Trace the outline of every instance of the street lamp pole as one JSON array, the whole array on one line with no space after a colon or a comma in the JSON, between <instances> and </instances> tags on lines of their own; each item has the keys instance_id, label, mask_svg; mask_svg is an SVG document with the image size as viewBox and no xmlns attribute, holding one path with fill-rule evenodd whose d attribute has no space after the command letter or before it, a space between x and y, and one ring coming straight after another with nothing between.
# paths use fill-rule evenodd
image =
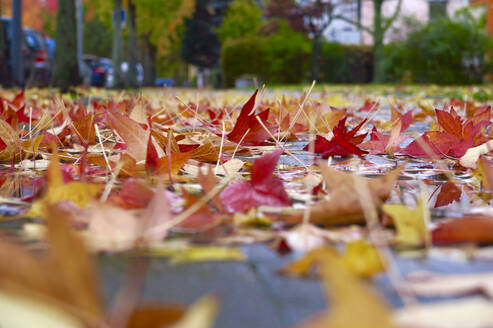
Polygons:
<instances>
[{"instance_id":1,"label":"street lamp pole","mask_svg":"<svg viewBox=\"0 0 493 328\"><path fill-rule=\"evenodd\" d=\"M24 65L22 51L23 40L22 21L22 0L12 0L12 29L11 52L12 68L13 78L16 84L20 86L24 86L24 71L23 67Z\"/></svg>"}]
</instances>

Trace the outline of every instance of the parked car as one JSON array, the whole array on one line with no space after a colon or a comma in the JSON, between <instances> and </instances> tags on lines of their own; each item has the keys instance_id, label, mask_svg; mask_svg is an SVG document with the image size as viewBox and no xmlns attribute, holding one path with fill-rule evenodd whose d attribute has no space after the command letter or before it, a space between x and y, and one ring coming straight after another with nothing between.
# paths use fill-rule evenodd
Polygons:
<instances>
[{"instance_id":1,"label":"parked car","mask_svg":"<svg viewBox=\"0 0 493 328\"><path fill-rule=\"evenodd\" d=\"M98 58L95 69L93 72L93 84L94 86L96 82L98 86L104 87L108 87L108 79L112 73L112 60L108 58Z\"/></svg>"},{"instance_id":2,"label":"parked car","mask_svg":"<svg viewBox=\"0 0 493 328\"><path fill-rule=\"evenodd\" d=\"M144 78L144 71L143 67L141 63L137 63L136 70L137 68L137 84L140 88L143 84ZM106 82L105 86L108 88L112 88L114 85L113 67L111 62L111 65L108 71ZM127 62L122 62L121 65L121 69L124 79L128 79L128 72L129 66Z\"/></svg>"},{"instance_id":3,"label":"parked car","mask_svg":"<svg viewBox=\"0 0 493 328\"><path fill-rule=\"evenodd\" d=\"M175 86L175 83L173 79L169 78L166 78L160 77L156 79L154 85L157 87L171 87Z\"/></svg>"},{"instance_id":4,"label":"parked car","mask_svg":"<svg viewBox=\"0 0 493 328\"><path fill-rule=\"evenodd\" d=\"M11 18L1 17L0 21L2 25L4 33L3 38L5 45L4 49L5 51L4 55L7 60L8 64L9 72L12 76L12 71L11 48L13 33L12 22ZM30 76L34 58L33 57L27 46L26 38L25 33L22 39L21 51L23 62L24 78L25 82L28 81L29 76Z\"/></svg>"},{"instance_id":5,"label":"parked car","mask_svg":"<svg viewBox=\"0 0 493 328\"><path fill-rule=\"evenodd\" d=\"M47 37L46 39L45 37L45 43L47 47L48 55L49 59L53 62L55 57L54 55L55 53L56 41L52 38Z\"/></svg>"},{"instance_id":6,"label":"parked car","mask_svg":"<svg viewBox=\"0 0 493 328\"><path fill-rule=\"evenodd\" d=\"M51 80L52 72L52 62L49 57L48 50L45 40L41 33L33 29L25 28L24 31L27 47L33 59L29 78L29 84L45 86L49 85Z\"/></svg>"},{"instance_id":7,"label":"parked car","mask_svg":"<svg viewBox=\"0 0 493 328\"><path fill-rule=\"evenodd\" d=\"M144 75L144 71L143 67L141 63L137 63L136 65L137 77L137 84L139 87L143 85ZM128 79L129 70L129 66L127 62L122 62L121 65L121 69L125 79Z\"/></svg>"}]
</instances>

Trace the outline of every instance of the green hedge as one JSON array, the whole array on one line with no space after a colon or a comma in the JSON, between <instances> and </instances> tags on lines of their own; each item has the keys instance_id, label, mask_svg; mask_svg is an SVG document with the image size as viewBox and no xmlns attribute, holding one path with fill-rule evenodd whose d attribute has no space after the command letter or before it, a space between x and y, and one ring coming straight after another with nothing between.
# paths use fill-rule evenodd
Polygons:
<instances>
[{"instance_id":1,"label":"green hedge","mask_svg":"<svg viewBox=\"0 0 493 328\"><path fill-rule=\"evenodd\" d=\"M281 25L276 33L272 35L263 37L259 36L228 41L223 44L220 56L224 82L227 87L233 86L235 79L246 74L253 74L269 84L287 84L303 82L306 78L310 65L310 56L311 48L310 41L302 34L294 31L285 26Z\"/></svg>"},{"instance_id":2,"label":"green hedge","mask_svg":"<svg viewBox=\"0 0 493 328\"><path fill-rule=\"evenodd\" d=\"M304 82L308 82L310 78L311 56L311 42L303 36L295 33L288 36L284 33L270 36L233 40L226 42L221 49L221 64L225 86L230 87L234 86L234 80L245 74L255 75L267 83L272 84L292 84ZM326 83L367 83L372 81L372 66L373 56L371 47L342 45L337 43L322 43L322 57L320 65L320 81Z\"/></svg>"},{"instance_id":3,"label":"green hedge","mask_svg":"<svg viewBox=\"0 0 493 328\"><path fill-rule=\"evenodd\" d=\"M320 78L322 82L331 83L368 83L372 81L373 69L373 52L372 47L357 45L345 45L338 43L331 43L327 42L322 44L322 50L321 71Z\"/></svg>"},{"instance_id":4,"label":"green hedge","mask_svg":"<svg viewBox=\"0 0 493 328\"><path fill-rule=\"evenodd\" d=\"M451 84L474 84L483 82L485 74L491 73L493 67L492 60L487 60L488 56L493 50L493 40L486 33L484 19L476 19L468 10L462 10L452 19L446 18L434 20L423 26L417 25L411 26L411 31L405 41L385 45L385 70L387 82ZM311 52L311 41L305 36L290 29L281 23L275 34L231 41L223 45L221 55L221 63L226 86L233 86L235 79L245 74L253 74L269 84L284 84L306 82L310 82ZM324 42L322 46L322 53L320 65L320 83L367 83L372 81L373 67L372 47Z\"/></svg>"},{"instance_id":5,"label":"green hedge","mask_svg":"<svg viewBox=\"0 0 493 328\"><path fill-rule=\"evenodd\" d=\"M486 60L488 53L493 50L492 40L486 33L483 20L478 20L466 10L459 12L453 20L446 18L435 20L409 34L406 41L387 45L385 50L386 56L386 76L388 81L392 82L397 81L423 83L448 84L474 84L481 83L484 77L491 69L491 63Z\"/></svg>"},{"instance_id":6,"label":"green hedge","mask_svg":"<svg viewBox=\"0 0 493 328\"><path fill-rule=\"evenodd\" d=\"M265 49L259 39L255 38L251 38L247 39L231 40L222 45L220 59L223 73L223 79L225 86L230 87L234 86L235 80L239 77L246 74L252 74L263 79L265 75L265 69L267 66L267 57Z\"/></svg>"}]
</instances>

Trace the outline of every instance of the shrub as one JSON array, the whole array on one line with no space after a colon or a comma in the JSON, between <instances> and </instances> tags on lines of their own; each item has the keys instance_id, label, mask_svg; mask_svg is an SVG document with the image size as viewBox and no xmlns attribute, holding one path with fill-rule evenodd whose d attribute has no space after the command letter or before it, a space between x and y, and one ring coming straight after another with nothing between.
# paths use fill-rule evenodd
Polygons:
<instances>
[{"instance_id":1,"label":"shrub","mask_svg":"<svg viewBox=\"0 0 493 328\"><path fill-rule=\"evenodd\" d=\"M368 83L372 81L373 67L373 57L372 48L367 46L353 45L344 45L339 43L326 42L322 44L321 76L320 77L322 82L331 83Z\"/></svg>"},{"instance_id":2,"label":"shrub","mask_svg":"<svg viewBox=\"0 0 493 328\"><path fill-rule=\"evenodd\" d=\"M420 83L453 84L462 84L481 83L484 76L491 66L486 59L486 54L493 49L492 40L487 34L484 27L484 20L478 20L467 10L459 11L454 20L446 18L431 21L423 28L417 30L410 34L404 43L388 45L386 49L387 60L386 69L388 80L393 81L405 79L406 72L410 73L413 81Z\"/></svg>"},{"instance_id":3,"label":"shrub","mask_svg":"<svg viewBox=\"0 0 493 328\"><path fill-rule=\"evenodd\" d=\"M252 0L235 0L229 4L226 13L226 15L220 27L216 31L218 38L222 44L227 41L232 39L236 39L254 36L256 35L262 24L261 20L262 16L262 12L258 5Z\"/></svg>"},{"instance_id":4,"label":"shrub","mask_svg":"<svg viewBox=\"0 0 493 328\"><path fill-rule=\"evenodd\" d=\"M267 56L264 48L261 39L256 37L257 38L250 38L226 41L221 50L220 60L223 74L223 81L226 87L230 87L234 86L235 80L239 77L246 74L252 74L262 78L262 79L266 76L265 71L267 64L266 60Z\"/></svg>"},{"instance_id":5,"label":"shrub","mask_svg":"<svg viewBox=\"0 0 493 328\"><path fill-rule=\"evenodd\" d=\"M234 40L230 40L224 43L221 49L221 65L223 72L224 83L228 87L234 86L235 79L246 74L251 74L257 76L267 83L276 84L300 83L304 80L309 68L310 48L310 42L303 34L296 32L285 25L281 23L276 33L268 36L259 36Z\"/></svg>"},{"instance_id":6,"label":"shrub","mask_svg":"<svg viewBox=\"0 0 493 328\"><path fill-rule=\"evenodd\" d=\"M284 22L280 22L277 33L271 35L266 37L262 38L263 47L266 54L266 64L264 81L271 84L288 84L299 83L306 80L310 65L311 43L307 37L303 34L295 31L289 27Z\"/></svg>"}]
</instances>

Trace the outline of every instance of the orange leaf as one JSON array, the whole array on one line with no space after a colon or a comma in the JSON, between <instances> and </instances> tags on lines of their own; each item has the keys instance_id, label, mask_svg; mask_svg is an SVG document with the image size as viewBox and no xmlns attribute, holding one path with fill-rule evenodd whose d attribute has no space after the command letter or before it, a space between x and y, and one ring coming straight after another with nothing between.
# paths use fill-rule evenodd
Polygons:
<instances>
[{"instance_id":1,"label":"orange leaf","mask_svg":"<svg viewBox=\"0 0 493 328\"><path fill-rule=\"evenodd\" d=\"M125 142L127 146L126 152L138 163L146 161L147 150L147 146L150 132L141 127L139 124L128 117L116 112L108 112L108 118L110 126L115 129L118 134Z\"/></svg>"},{"instance_id":2,"label":"orange leaf","mask_svg":"<svg viewBox=\"0 0 493 328\"><path fill-rule=\"evenodd\" d=\"M177 175L179 171L191 157L191 151L186 153L173 153L169 156L165 156L159 159L157 165L157 172L164 175L171 173L172 176ZM169 169L169 164L171 161L171 169Z\"/></svg>"},{"instance_id":3,"label":"orange leaf","mask_svg":"<svg viewBox=\"0 0 493 328\"><path fill-rule=\"evenodd\" d=\"M445 244L466 242L487 243L493 243L493 217L463 217L465 218L453 219L442 223L432 231L432 236L433 244L440 245Z\"/></svg>"}]
</instances>

